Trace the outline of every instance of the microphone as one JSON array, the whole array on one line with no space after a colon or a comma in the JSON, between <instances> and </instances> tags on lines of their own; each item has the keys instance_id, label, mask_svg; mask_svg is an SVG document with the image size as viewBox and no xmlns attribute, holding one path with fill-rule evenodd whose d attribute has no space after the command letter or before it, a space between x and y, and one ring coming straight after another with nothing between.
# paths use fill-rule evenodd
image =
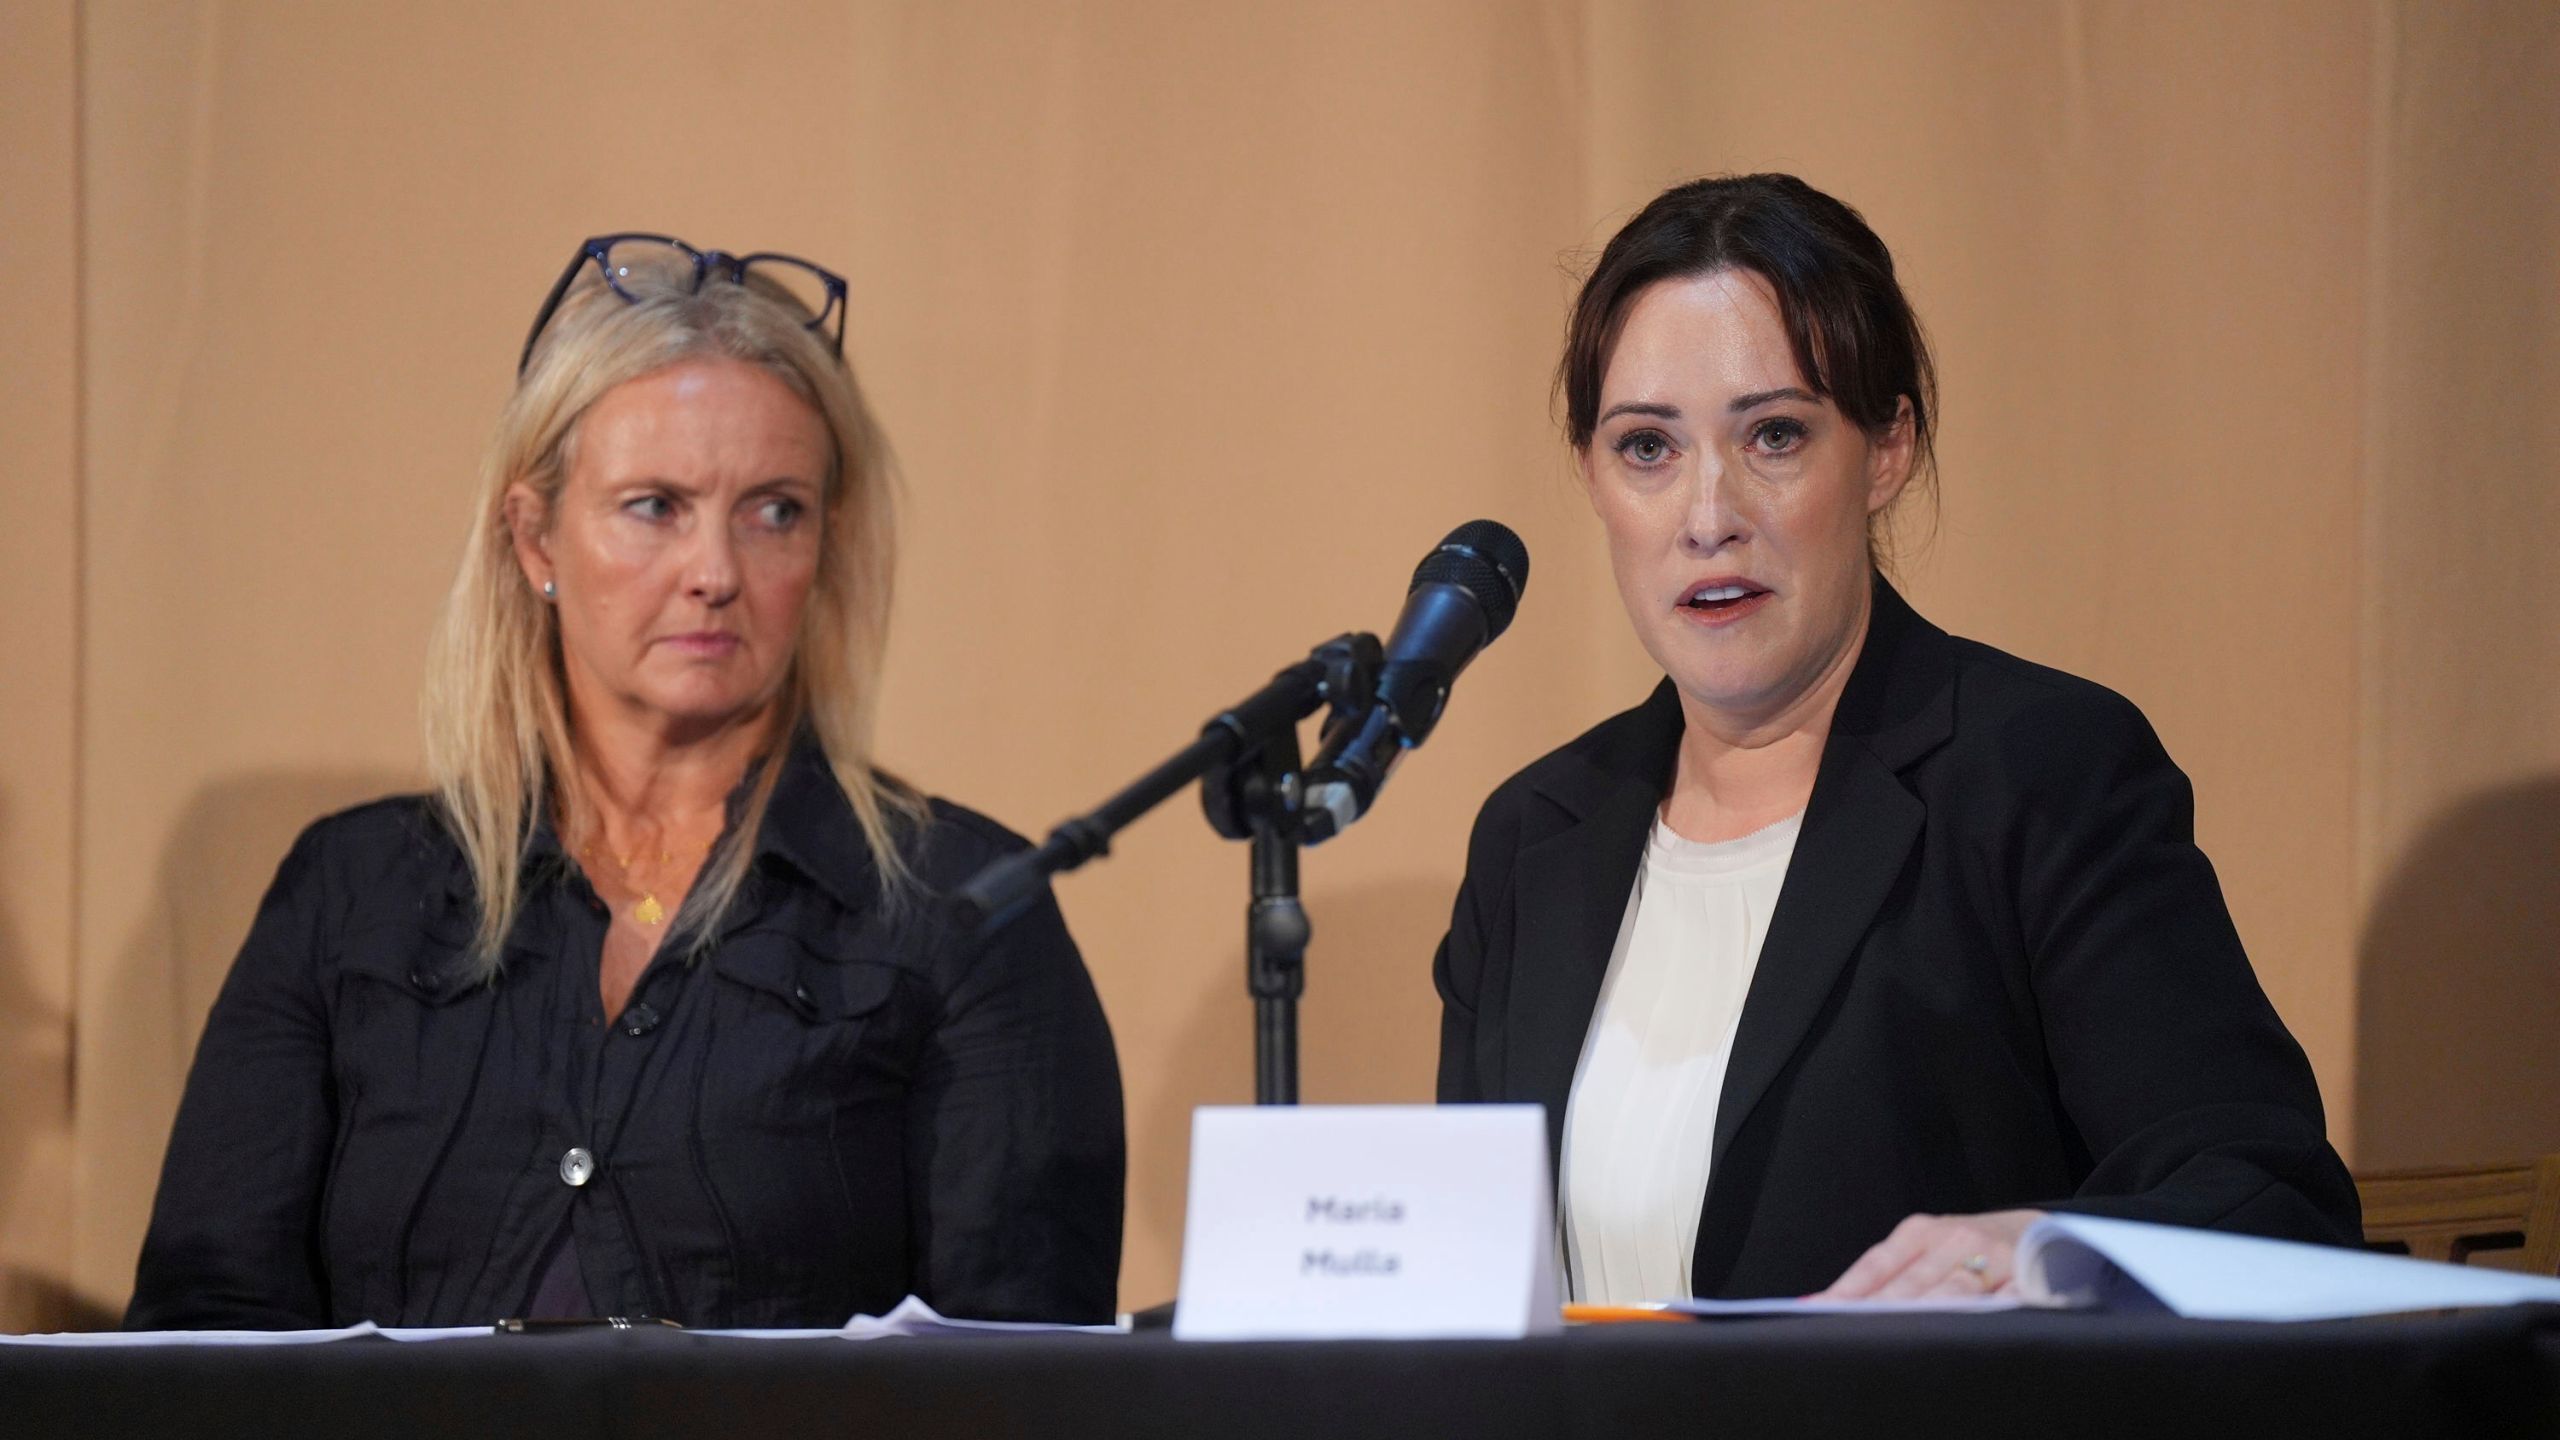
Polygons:
<instances>
[{"instance_id":1,"label":"microphone","mask_svg":"<svg viewBox=\"0 0 2560 1440\"><path fill-rule=\"evenodd\" d=\"M1453 530L1416 568L1403 610L1385 647L1374 706L1364 715L1345 715L1329 726L1317 754L1304 773L1298 807L1302 842L1315 845L1349 827L1366 812L1405 751L1419 747L1437 724L1455 679L1513 620L1528 577L1530 557L1518 536L1499 522L1475 519Z\"/></svg>"}]
</instances>

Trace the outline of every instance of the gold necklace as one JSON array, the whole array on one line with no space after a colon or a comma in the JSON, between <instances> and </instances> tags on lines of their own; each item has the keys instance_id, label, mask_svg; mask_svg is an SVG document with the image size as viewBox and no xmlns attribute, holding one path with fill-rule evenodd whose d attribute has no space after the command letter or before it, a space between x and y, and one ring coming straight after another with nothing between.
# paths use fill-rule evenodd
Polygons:
<instances>
[{"instance_id":1,"label":"gold necklace","mask_svg":"<svg viewBox=\"0 0 2560 1440\"><path fill-rule=\"evenodd\" d=\"M656 883L643 884L632 877L632 865L641 858L640 851L628 856L612 856L608 850L607 855L614 859L626 890L640 892L640 898L630 912L632 919L645 927L655 927L665 920L667 911L655 894ZM661 850L655 859L660 866L671 864L677 859L673 851ZM709 845L705 844L697 851L689 852L690 858L707 857ZM595 859L595 851L584 852Z\"/></svg>"}]
</instances>

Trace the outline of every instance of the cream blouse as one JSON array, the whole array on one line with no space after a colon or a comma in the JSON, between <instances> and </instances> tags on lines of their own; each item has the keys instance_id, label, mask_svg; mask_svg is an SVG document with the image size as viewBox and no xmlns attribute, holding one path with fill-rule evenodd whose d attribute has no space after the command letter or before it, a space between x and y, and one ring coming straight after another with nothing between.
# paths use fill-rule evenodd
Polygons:
<instances>
[{"instance_id":1,"label":"cream blouse","mask_svg":"<svg viewBox=\"0 0 2560 1440\"><path fill-rule=\"evenodd\" d=\"M1657 817L1620 929L1571 1090L1560 1161L1560 1226L1567 1292L1574 1301L1607 1304L1686 1297L1722 1083L1735 1030L1802 822L1799 814L1735 840L1707 844L1683 839Z\"/></svg>"}]
</instances>

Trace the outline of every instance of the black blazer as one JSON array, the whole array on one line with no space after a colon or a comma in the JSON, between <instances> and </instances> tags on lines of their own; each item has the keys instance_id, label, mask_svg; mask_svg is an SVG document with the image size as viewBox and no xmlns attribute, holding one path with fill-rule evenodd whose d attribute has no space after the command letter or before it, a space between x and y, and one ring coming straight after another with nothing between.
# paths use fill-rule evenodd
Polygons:
<instances>
[{"instance_id":1,"label":"black blazer","mask_svg":"<svg viewBox=\"0 0 2560 1440\"><path fill-rule=\"evenodd\" d=\"M2192 790L2136 707L2107 689L1944 634L1878 579L1870 633L1845 688L1730 1053L1691 1277L1703 1297L1806 1293L1827 1284L1906 1215L2039 1207L2345 1244L2360 1233L2352 1181L2327 1140L2312 1071L2255 980L2207 859L2192 843ZM1443 1102L1524 1101L1546 1105L1551 1156L1559 1153L1566 1102L1649 829L1672 778L1683 715L1668 681L1643 705L1609 720L1505 782L1483 807L1435 977L1444 1003L1439 1093Z\"/></svg>"},{"instance_id":2,"label":"black blazer","mask_svg":"<svg viewBox=\"0 0 2560 1440\"><path fill-rule=\"evenodd\" d=\"M1103 1321L1114 1311L1123 1194L1122 1101L1110 1032L1076 947L1050 899L985 944L941 924L926 895L884 905L870 850L823 753L804 735L778 781L740 898L706 958L652 963L614 1024L604 1024L596 968L609 916L543 825L528 845L526 904L494 981L463 971L478 908L463 857L424 796L387 799L314 824L286 860L209 1018L174 1129L126 1323L134 1328L483 1324L518 1313L565 1236L597 1313L665 1315L695 1326L833 1326L916 1293L951 1315ZM908 855L926 892L955 886L1024 842L986 818L936 800Z\"/></svg>"}]
</instances>

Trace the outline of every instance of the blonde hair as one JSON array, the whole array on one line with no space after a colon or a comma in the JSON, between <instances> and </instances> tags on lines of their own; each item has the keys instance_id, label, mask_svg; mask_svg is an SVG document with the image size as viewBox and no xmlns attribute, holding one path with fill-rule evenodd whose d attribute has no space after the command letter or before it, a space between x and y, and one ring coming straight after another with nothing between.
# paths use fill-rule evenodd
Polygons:
<instances>
[{"instance_id":1,"label":"blonde hair","mask_svg":"<svg viewBox=\"0 0 2560 1440\"><path fill-rule=\"evenodd\" d=\"M598 284L572 294L551 318L501 417L481 468L468 542L432 642L422 705L425 751L444 822L463 851L479 898L472 960L482 978L493 977L524 897L521 869L540 806L553 805L565 850L592 836L597 814L577 780L555 610L534 593L516 560L505 501L511 487L522 482L553 508L574 460L580 418L611 388L687 360L721 356L769 371L823 416L835 446L820 505L820 557L768 739L769 750L727 841L706 863L677 923L694 954L706 948L738 895L792 738L803 725L814 733L873 853L885 900L895 901L912 880L900 840L925 810L920 796L874 767L872 749L894 566L893 474L884 442L847 365L808 327L809 314L786 292L751 273L743 284L715 276L698 287L641 288L631 301Z\"/></svg>"}]
</instances>

